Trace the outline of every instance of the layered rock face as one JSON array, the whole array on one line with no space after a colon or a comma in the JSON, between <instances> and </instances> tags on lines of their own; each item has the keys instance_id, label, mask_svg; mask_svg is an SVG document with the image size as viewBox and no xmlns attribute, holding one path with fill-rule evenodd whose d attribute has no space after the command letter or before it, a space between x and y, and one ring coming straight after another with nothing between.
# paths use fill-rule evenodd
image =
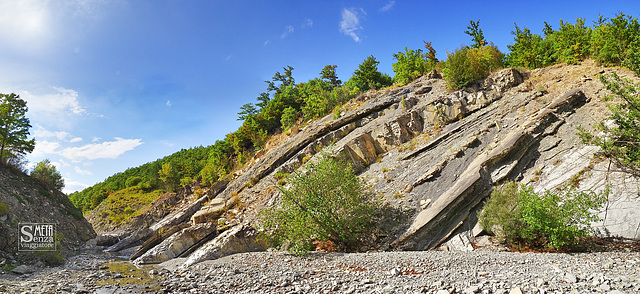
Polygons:
<instances>
[{"instance_id":1,"label":"layered rock face","mask_svg":"<svg viewBox=\"0 0 640 294\"><path fill-rule=\"evenodd\" d=\"M394 208L397 217L382 225L376 240L378 249L424 250L438 246L453 236L476 227L478 210L495 185L507 180L512 180L533 185L537 191L556 189L570 182L597 192L609 186L611 191L602 222L595 224L604 234L640 239L640 179L598 155L598 147L584 145L576 135L578 125L589 129L609 116L609 111L602 99L606 93L596 76L614 70L621 75L630 77L632 73L619 69L605 69L587 61L580 65L565 65L525 72L506 68L465 90L451 92L436 74L427 75L406 86L368 93L348 103L338 119L328 116L279 137L277 144L272 142L225 186L208 190L206 194L186 208L180 209L134 236L140 242L179 223L188 223L193 231L205 224L215 224L218 233L177 235L182 244L193 244L181 254L176 251L170 255L190 257L186 265L236 252L264 250L264 245L256 240L255 224L259 210L278 202L277 174L293 172L324 148L330 148L351 160L359 173L380 197ZM193 240L185 241L186 236L192 236ZM172 236L161 236L166 241Z\"/></svg>"},{"instance_id":2,"label":"layered rock face","mask_svg":"<svg viewBox=\"0 0 640 294\"><path fill-rule=\"evenodd\" d=\"M57 247L57 253L62 253L69 249L84 245L84 243L96 235L90 223L82 216L82 212L75 208L68 198L62 193L41 183L37 180L28 176L23 173L12 168L0 165L0 262L9 264L13 261L28 262L34 259L35 253L27 251L18 251L18 244L20 237L18 227L19 223L43 223L55 225L54 232L61 243ZM29 238L25 234L23 238ZM34 231L27 232L35 234Z\"/></svg>"}]
</instances>

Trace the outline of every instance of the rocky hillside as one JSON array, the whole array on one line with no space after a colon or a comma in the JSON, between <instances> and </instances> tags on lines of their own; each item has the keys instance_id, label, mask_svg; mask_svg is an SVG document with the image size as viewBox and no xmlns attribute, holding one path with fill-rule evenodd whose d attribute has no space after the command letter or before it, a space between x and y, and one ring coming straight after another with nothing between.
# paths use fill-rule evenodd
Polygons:
<instances>
[{"instance_id":1,"label":"rocky hillside","mask_svg":"<svg viewBox=\"0 0 640 294\"><path fill-rule=\"evenodd\" d=\"M338 119L331 115L273 138L230 182L220 182L212 187L188 186L178 194L159 198L145 218L145 225L121 234L108 251L114 251L143 244L132 258L138 263L156 263L177 257L189 257L183 266L233 253L266 249L255 239L257 214L263 207L273 205L279 198L278 181L281 175L293 172L325 147L344 152L357 168L358 172L384 201L390 204L389 216L375 236L374 249L424 250L443 245L465 248L478 231L476 215L493 186L508 179L533 185L537 191L555 189L570 182L582 189L600 191L609 185L612 191L602 215L604 220L596 225L602 233L629 238L640 239L640 179L598 155L598 147L584 145L576 134L578 125L589 129L609 116L609 110L602 97L607 94L598 78L599 74L615 71L622 76L632 78L633 74L625 69L600 67L590 60L578 65L558 65L535 70L504 69L466 89L450 92L437 72L432 72L405 86L366 93L348 103Z\"/></svg>"},{"instance_id":2,"label":"rocky hillside","mask_svg":"<svg viewBox=\"0 0 640 294\"><path fill-rule=\"evenodd\" d=\"M12 168L0 165L0 241L0 262L7 265L14 264L19 261L24 262L47 255L36 252L18 251L19 234L18 225L22 223L44 223L55 224L55 232L60 243L55 253L62 257L67 249L71 249L84 244L88 240L96 236L91 224L83 217L81 212L70 202L66 195Z\"/></svg>"}]
</instances>

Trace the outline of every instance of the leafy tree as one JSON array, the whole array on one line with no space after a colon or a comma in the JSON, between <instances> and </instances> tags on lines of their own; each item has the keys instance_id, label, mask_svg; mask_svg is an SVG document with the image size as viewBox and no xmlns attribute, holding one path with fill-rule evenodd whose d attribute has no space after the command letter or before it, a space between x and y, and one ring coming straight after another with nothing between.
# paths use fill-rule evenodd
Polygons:
<instances>
[{"instance_id":1,"label":"leafy tree","mask_svg":"<svg viewBox=\"0 0 640 294\"><path fill-rule=\"evenodd\" d=\"M548 66L554 64L555 60L552 55L554 51L551 43L539 35L531 33L531 31L527 28L522 29L515 23L515 31L510 32L514 37L515 44L506 46L511 50L506 58L507 65L513 67L525 67L531 69ZM552 29L549 27L545 34L549 34L552 33Z\"/></svg>"},{"instance_id":2,"label":"leafy tree","mask_svg":"<svg viewBox=\"0 0 640 294\"><path fill-rule=\"evenodd\" d=\"M436 62L432 61L435 59L435 52L430 52L425 55L421 49L415 50L409 49L405 46L405 52L398 52L393 54L394 59L398 61L392 65L395 74L394 81L400 84L406 84L412 81L430 71L436 66ZM433 49L430 45L425 42L427 49ZM428 54L433 54L433 59L429 59L432 55Z\"/></svg>"},{"instance_id":3,"label":"leafy tree","mask_svg":"<svg viewBox=\"0 0 640 294\"><path fill-rule=\"evenodd\" d=\"M636 18L621 13L614 18L608 19L601 16L594 27L591 37L591 49L596 60L605 65L623 65L635 71L640 74L640 35L640 24Z\"/></svg>"},{"instance_id":4,"label":"leafy tree","mask_svg":"<svg viewBox=\"0 0 640 294\"><path fill-rule=\"evenodd\" d=\"M180 178L179 177L175 165L170 162L162 164L162 168L159 172L159 177L161 181L165 184L167 191L174 191L178 187Z\"/></svg>"},{"instance_id":5,"label":"leafy tree","mask_svg":"<svg viewBox=\"0 0 640 294\"><path fill-rule=\"evenodd\" d=\"M35 139L28 140L29 133L29 128L31 128L30 121L25 115L28 110L26 105L26 101L22 100L19 95L13 94L0 94L0 164L4 164L15 158L19 158L27 153L32 152L35 146Z\"/></svg>"},{"instance_id":6,"label":"leafy tree","mask_svg":"<svg viewBox=\"0 0 640 294\"><path fill-rule=\"evenodd\" d=\"M560 19L560 28L558 31L554 31L548 36L548 40L553 44L554 52L554 58L559 62L565 62L570 64L574 64L590 56L590 48L591 28L585 26L585 19L578 18L575 25Z\"/></svg>"},{"instance_id":7,"label":"leafy tree","mask_svg":"<svg viewBox=\"0 0 640 294\"><path fill-rule=\"evenodd\" d=\"M288 107L286 108L285 108L281 117L281 123L283 127L287 129L293 126L295 123L298 116L296 109L292 107Z\"/></svg>"},{"instance_id":8,"label":"leafy tree","mask_svg":"<svg viewBox=\"0 0 640 294\"><path fill-rule=\"evenodd\" d=\"M272 78L272 81L266 81L268 85L267 92L275 91L277 93L281 92L285 88L295 84L295 80L292 75L293 67L288 65L289 66L283 67L284 73L276 72ZM281 83L277 86L276 83Z\"/></svg>"},{"instance_id":9,"label":"leafy tree","mask_svg":"<svg viewBox=\"0 0 640 294\"><path fill-rule=\"evenodd\" d=\"M322 154L321 159L317 162L308 164L304 173L297 173L291 176L287 181L291 186L286 189L281 187L282 201L280 205L264 209L261 213L262 219L262 224L265 229L267 239L272 245L279 246L284 243L288 243L289 250L297 254L303 254L312 249L311 240L331 241L345 251L360 240L371 226L372 218L376 211L377 205L371 198L364 186L364 181L355 175L351 166L326 154Z\"/></svg>"},{"instance_id":10,"label":"leafy tree","mask_svg":"<svg viewBox=\"0 0 640 294\"><path fill-rule=\"evenodd\" d=\"M463 47L448 55L442 69L444 77L447 83L449 88L456 90L464 87L473 82L484 78L489 75L492 71L503 67L503 58L504 54L500 52L496 46L492 44L481 48L475 48Z\"/></svg>"},{"instance_id":11,"label":"leafy tree","mask_svg":"<svg viewBox=\"0 0 640 294\"><path fill-rule=\"evenodd\" d=\"M138 176L132 176L127 179L125 184L127 188L128 187L131 187L136 186L143 181L143 178L142 178Z\"/></svg>"},{"instance_id":12,"label":"leafy tree","mask_svg":"<svg viewBox=\"0 0 640 294\"><path fill-rule=\"evenodd\" d=\"M237 120L245 121L255 116L258 112L253 103L248 103L241 106L241 110L238 114L238 118Z\"/></svg>"},{"instance_id":13,"label":"leafy tree","mask_svg":"<svg viewBox=\"0 0 640 294\"><path fill-rule=\"evenodd\" d=\"M475 21L470 20L470 25L466 27L469 29L465 31L466 34L472 37L473 43L471 46L472 48L476 48L478 49L483 47L488 44L487 43L484 36L482 31L479 27L479 20L474 22Z\"/></svg>"},{"instance_id":14,"label":"leafy tree","mask_svg":"<svg viewBox=\"0 0 640 294\"><path fill-rule=\"evenodd\" d=\"M609 107L612 112L610 119L613 123L613 127L602 122L597 126L600 131L604 132L605 136L595 136L587 132L583 128L579 128L579 134L582 138L583 142L597 145L601 147L603 152L606 156L616 160L622 164L636 169L640 169L640 84L634 82L630 80L621 78L617 74L613 73L609 76L600 75L600 78L604 86L614 94L618 98L622 99L622 103L618 103ZM607 97L608 100L613 97Z\"/></svg>"},{"instance_id":15,"label":"leafy tree","mask_svg":"<svg viewBox=\"0 0 640 294\"><path fill-rule=\"evenodd\" d=\"M333 87L338 87L342 85L342 81L338 79L336 72L337 65L326 65L322 70L320 74L322 79L326 81Z\"/></svg>"},{"instance_id":16,"label":"leafy tree","mask_svg":"<svg viewBox=\"0 0 640 294\"><path fill-rule=\"evenodd\" d=\"M65 186L64 181L60 173L56 168L50 161L49 159L45 159L36 164L36 165L31 172L31 176L48 185L54 188L60 192Z\"/></svg>"},{"instance_id":17,"label":"leafy tree","mask_svg":"<svg viewBox=\"0 0 640 294\"><path fill-rule=\"evenodd\" d=\"M355 87L362 91L367 91L370 89L379 89L383 87L388 86L392 84L392 79L389 75L379 72L377 67L379 63L372 54L364 60L354 72L353 76L351 78L348 82L348 86L352 88Z\"/></svg>"}]
</instances>

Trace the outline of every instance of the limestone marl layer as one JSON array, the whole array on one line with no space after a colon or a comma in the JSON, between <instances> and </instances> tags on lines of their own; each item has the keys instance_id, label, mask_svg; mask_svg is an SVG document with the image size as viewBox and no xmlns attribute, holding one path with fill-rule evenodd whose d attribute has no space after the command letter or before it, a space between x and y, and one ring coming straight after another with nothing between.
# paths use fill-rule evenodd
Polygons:
<instances>
[{"instance_id":1,"label":"limestone marl layer","mask_svg":"<svg viewBox=\"0 0 640 294\"><path fill-rule=\"evenodd\" d=\"M599 67L590 60L578 65L559 65L532 71L503 69L467 89L453 92L447 90L444 81L433 74L425 76L406 86L367 93L350 102L339 118L335 119L330 115L287 133L268 143L243 170L236 172L232 180L215 191L209 189L191 208L156 223L152 228L156 230L192 220L193 224L211 222L219 224L221 234L201 247L219 253L226 243L239 241L221 232L235 227L233 236L254 235L259 211L280 201L275 173L295 171L327 146L345 155L377 195L395 209L396 217L381 226L375 237L376 248L418 250L433 248L463 230L470 230L477 222L476 213L494 186L508 179L530 184L538 191L558 188L577 179L581 189L600 190L609 185L612 191L603 215L604 221L595 225L604 233L630 238L639 238L640 219L639 178L597 155L597 147L584 145L576 134L579 125L589 129L609 116L608 106L601 99L607 94L598 78L599 74L614 71L631 78L633 74L623 69ZM245 249L260 250L260 244L246 244ZM205 259L209 255L200 251L198 255Z\"/></svg>"}]
</instances>

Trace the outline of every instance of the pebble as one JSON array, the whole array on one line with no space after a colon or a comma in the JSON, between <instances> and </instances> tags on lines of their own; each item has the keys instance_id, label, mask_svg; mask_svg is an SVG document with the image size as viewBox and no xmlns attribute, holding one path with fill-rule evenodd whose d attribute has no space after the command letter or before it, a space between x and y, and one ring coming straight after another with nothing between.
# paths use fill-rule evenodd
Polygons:
<instances>
[{"instance_id":1,"label":"pebble","mask_svg":"<svg viewBox=\"0 0 640 294\"><path fill-rule=\"evenodd\" d=\"M511 294L534 293L539 294L600 293L607 294L640 293L640 269L637 265L640 253L634 252L606 252L575 254L543 253L519 253L478 249L470 252L422 251L406 252L334 253L314 253L300 257L275 251L244 253L199 263L188 268L174 271L158 268L147 268L144 272L159 278L154 284L134 285L101 285L101 281L114 280L118 277L125 277L120 273L112 272L101 266L110 259L99 255L72 257L65 265L55 268L46 268L28 275L0 276L0 289L9 293L79 292L96 293L419 293L442 294L478 293L485 294Z\"/></svg>"}]
</instances>

